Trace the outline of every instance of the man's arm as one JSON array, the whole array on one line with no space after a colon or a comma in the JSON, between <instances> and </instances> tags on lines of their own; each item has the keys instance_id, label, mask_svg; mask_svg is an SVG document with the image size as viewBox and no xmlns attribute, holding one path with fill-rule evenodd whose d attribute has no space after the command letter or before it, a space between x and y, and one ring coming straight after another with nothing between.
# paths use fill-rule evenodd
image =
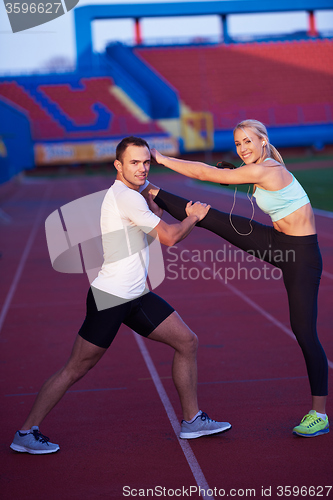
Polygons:
<instances>
[{"instance_id":1,"label":"man's arm","mask_svg":"<svg viewBox=\"0 0 333 500\"><path fill-rule=\"evenodd\" d=\"M210 209L210 205L203 204L199 202L194 203L188 202L186 207L186 211L188 215L183 221L175 224L168 224L161 220L154 229L154 230L149 233L152 237L156 238L158 236L159 241L166 246L172 246L174 245L186 237L192 230L197 222L204 218Z\"/></svg>"}]
</instances>

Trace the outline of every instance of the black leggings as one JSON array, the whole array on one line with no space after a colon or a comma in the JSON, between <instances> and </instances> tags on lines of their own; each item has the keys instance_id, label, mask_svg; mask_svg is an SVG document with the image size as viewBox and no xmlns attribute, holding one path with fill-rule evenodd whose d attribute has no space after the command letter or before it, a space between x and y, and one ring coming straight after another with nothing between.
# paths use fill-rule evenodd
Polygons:
<instances>
[{"instance_id":1,"label":"black leggings","mask_svg":"<svg viewBox=\"0 0 333 500\"><path fill-rule=\"evenodd\" d=\"M291 327L302 350L305 359L312 395L317 396L326 396L328 392L328 365L325 353L319 341L316 329L318 292L322 269L322 261L316 235L300 236L290 236L280 232L271 227L252 221L253 231L248 235L239 235L230 224L229 214L211 208L205 218L196 225L216 234L237 247L281 269L285 286L288 294ZM165 210L178 220L183 220L186 216L185 208L188 200L182 198L167 192L160 190L154 200L158 206ZM249 218L233 215L232 222L239 233L250 233Z\"/></svg>"}]
</instances>

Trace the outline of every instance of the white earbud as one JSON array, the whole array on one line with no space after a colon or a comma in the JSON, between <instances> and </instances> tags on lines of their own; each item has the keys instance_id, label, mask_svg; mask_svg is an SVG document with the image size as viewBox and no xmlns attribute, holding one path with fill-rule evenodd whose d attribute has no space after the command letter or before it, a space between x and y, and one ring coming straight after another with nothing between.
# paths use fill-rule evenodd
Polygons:
<instances>
[{"instance_id":1,"label":"white earbud","mask_svg":"<svg viewBox=\"0 0 333 500\"><path fill-rule=\"evenodd\" d=\"M262 146L265 146L267 144L264 142L262 142Z\"/></svg>"}]
</instances>

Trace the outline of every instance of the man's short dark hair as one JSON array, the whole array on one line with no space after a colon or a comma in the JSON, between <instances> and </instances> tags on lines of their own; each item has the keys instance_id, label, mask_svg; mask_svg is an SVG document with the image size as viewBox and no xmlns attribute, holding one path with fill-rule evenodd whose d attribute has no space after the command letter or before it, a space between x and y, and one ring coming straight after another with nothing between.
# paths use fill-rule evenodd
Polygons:
<instances>
[{"instance_id":1,"label":"man's short dark hair","mask_svg":"<svg viewBox=\"0 0 333 500\"><path fill-rule=\"evenodd\" d=\"M121 162L122 162L123 155L128 146L132 145L142 147L147 147L150 152L150 148L148 144L144 139L138 137L132 136L130 136L125 138L117 145L116 152L116 159Z\"/></svg>"}]
</instances>

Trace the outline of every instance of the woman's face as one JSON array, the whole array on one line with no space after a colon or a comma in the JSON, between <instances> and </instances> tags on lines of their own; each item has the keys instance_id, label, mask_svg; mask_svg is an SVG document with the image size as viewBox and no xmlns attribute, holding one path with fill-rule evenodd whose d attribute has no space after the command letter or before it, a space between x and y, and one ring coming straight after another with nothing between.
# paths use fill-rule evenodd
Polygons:
<instances>
[{"instance_id":1,"label":"woman's face","mask_svg":"<svg viewBox=\"0 0 333 500\"><path fill-rule=\"evenodd\" d=\"M266 140L257 136L251 129L247 128L237 129L234 134L234 137L237 153L242 160L246 164L255 163L264 153L264 148L263 143L266 143Z\"/></svg>"}]
</instances>

